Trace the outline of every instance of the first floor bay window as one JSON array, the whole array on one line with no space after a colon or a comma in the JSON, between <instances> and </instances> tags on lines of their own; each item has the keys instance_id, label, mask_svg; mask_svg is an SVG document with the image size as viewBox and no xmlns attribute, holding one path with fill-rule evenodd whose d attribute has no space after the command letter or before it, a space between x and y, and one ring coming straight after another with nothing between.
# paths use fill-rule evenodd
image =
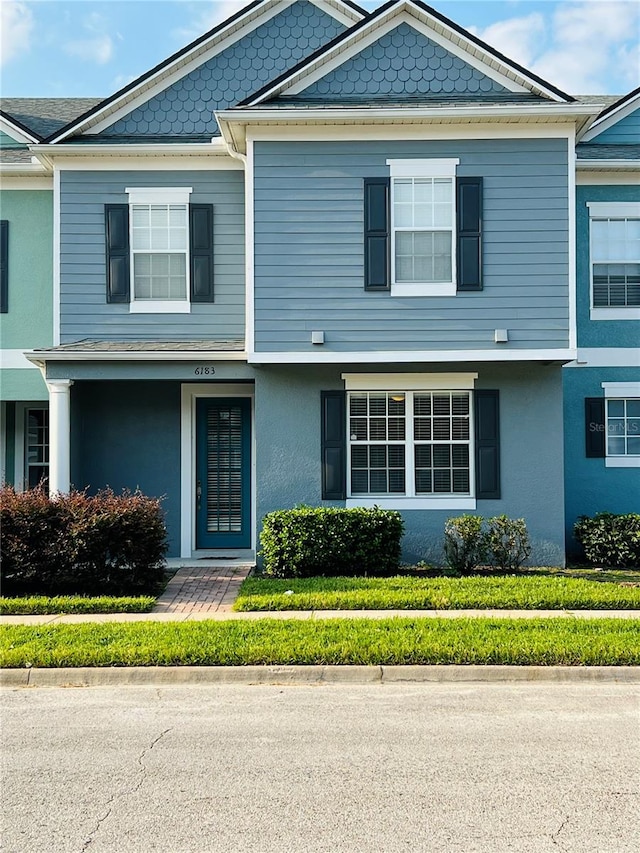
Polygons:
<instances>
[{"instance_id":1,"label":"first floor bay window","mask_svg":"<svg viewBox=\"0 0 640 853\"><path fill-rule=\"evenodd\" d=\"M348 495L354 498L362 496L375 497L405 496L409 498L472 497L472 406L470 390L399 390L351 391L347 393Z\"/></svg>"}]
</instances>

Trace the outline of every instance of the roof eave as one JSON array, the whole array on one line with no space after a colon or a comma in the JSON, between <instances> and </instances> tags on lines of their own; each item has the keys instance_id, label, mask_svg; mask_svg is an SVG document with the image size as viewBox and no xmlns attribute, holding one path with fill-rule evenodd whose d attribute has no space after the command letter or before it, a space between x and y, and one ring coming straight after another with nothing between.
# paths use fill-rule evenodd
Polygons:
<instances>
[{"instance_id":1,"label":"roof eave","mask_svg":"<svg viewBox=\"0 0 640 853\"><path fill-rule=\"evenodd\" d=\"M24 352L25 358L32 363L42 367L48 362L124 361L247 361L247 352L238 350L197 350L185 351L181 350L165 351L100 351L86 350L64 351L48 351L30 350Z\"/></svg>"},{"instance_id":2,"label":"roof eave","mask_svg":"<svg viewBox=\"0 0 640 853\"><path fill-rule=\"evenodd\" d=\"M597 160L581 159L576 159L576 168L582 170L635 171L640 170L640 160L631 160L601 159Z\"/></svg>"}]
</instances>

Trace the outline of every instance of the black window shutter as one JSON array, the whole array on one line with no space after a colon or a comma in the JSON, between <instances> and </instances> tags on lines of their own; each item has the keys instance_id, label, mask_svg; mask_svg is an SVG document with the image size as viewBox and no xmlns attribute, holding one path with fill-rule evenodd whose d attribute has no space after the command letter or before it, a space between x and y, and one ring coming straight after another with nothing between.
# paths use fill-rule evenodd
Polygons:
<instances>
[{"instance_id":1,"label":"black window shutter","mask_svg":"<svg viewBox=\"0 0 640 853\"><path fill-rule=\"evenodd\" d=\"M482 290L482 210L483 182L481 177L462 177L457 179L456 189L457 195L457 291L473 291Z\"/></svg>"},{"instance_id":2,"label":"black window shutter","mask_svg":"<svg viewBox=\"0 0 640 853\"><path fill-rule=\"evenodd\" d=\"M388 290L390 286L390 178L364 178L364 266L365 290Z\"/></svg>"},{"instance_id":3,"label":"black window shutter","mask_svg":"<svg viewBox=\"0 0 640 853\"><path fill-rule=\"evenodd\" d=\"M499 392L495 390L475 390L474 394L475 426L476 495L479 500L500 498L500 459L499 436Z\"/></svg>"},{"instance_id":4,"label":"black window shutter","mask_svg":"<svg viewBox=\"0 0 640 853\"><path fill-rule=\"evenodd\" d=\"M213 246L213 204L191 204L189 208L190 218L190 261L191 303L210 303L214 301L214 269Z\"/></svg>"},{"instance_id":5,"label":"black window shutter","mask_svg":"<svg viewBox=\"0 0 640 853\"><path fill-rule=\"evenodd\" d=\"M344 500L346 496L346 393L342 391L321 391L322 416L321 423L322 494L322 500Z\"/></svg>"},{"instance_id":6,"label":"black window shutter","mask_svg":"<svg viewBox=\"0 0 640 853\"><path fill-rule=\"evenodd\" d=\"M8 285L9 243L8 237L9 233L9 224L8 220L0 220L0 313L8 313Z\"/></svg>"},{"instance_id":7,"label":"black window shutter","mask_svg":"<svg viewBox=\"0 0 640 853\"><path fill-rule=\"evenodd\" d=\"M587 458L605 458L605 441L606 435L605 412L605 401L603 397L597 398L585 398L585 453Z\"/></svg>"},{"instance_id":8,"label":"black window shutter","mask_svg":"<svg viewBox=\"0 0 640 853\"><path fill-rule=\"evenodd\" d=\"M130 257L129 234L129 206L125 204L106 204L105 209L107 296L107 303L128 303L130 299Z\"/></svg>"}]
</instances>

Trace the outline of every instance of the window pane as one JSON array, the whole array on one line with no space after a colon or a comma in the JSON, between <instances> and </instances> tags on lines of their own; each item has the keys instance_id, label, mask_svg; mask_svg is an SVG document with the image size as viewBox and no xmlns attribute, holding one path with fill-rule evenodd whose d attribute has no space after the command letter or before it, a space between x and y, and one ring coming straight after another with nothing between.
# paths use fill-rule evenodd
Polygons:
<instances>
[{"instance_id":1,"label":"window pane","mask_svg":"<svg viewBox=\"0 0 640 853\"><path fill-rule=\"evenodd\" d=\"M609 417L624 417L624 400L607 400L607 411Z\"/></svg>"},{"instance_id":2,"label":"window pane","mask_svg":"<svg viewBox=\"0 0 640 853\"><path fill-rule=\"evenodd\" d=\"M634 456L640 455L640 437L634 437L636 436L628 438L627 444L627 455Z\"/></svg>"},{"instance_id":3,"label":"window pane","mask_svg":"<svg viewBox=\"0 0 640 853\"><path fill-rule=\"evenodd\" d=\"M435 202L448 202L450 207L452 204L452 200L453 180L449 178L436 178L434 181L434 198Z\"/></svg>"},{"instance_id":4,"label":"window pane","mask_svg":"<svg viewBox=\"0 0 640 853\"><path fill-rule=\"evenodd\" d=\"M640 417L640 399L635 400L630 398L627 402L627 417Z\"/></svg>"},{"instance_id":5,"label":"window pane","mask_svg":"<svg viewBox=\"0 0 640 853\"><path fill-rule=\"evenodd\" d=\"M429 206L433 203L434 197L434 192L433 179L429 178L419 178L414 180L414 201L418 204L428 204Z\"/></svg>"},{"instance_id":6,"label":"window pane","mask_svg":"<svg viewBox=\"0 0 640 853\"><path fill-rule=\"evenodd\" d=\"M451 492L451 472L447 469L437 469L433 471L434 492L439 493L447 493Z\"/></svg>"},{"instance_id":7,"label":"window pane","mask_svg":"<svg viewBox=\"0 0 640 853\"><path fill-rule=\"evenodd\" d=\"M607 440L607 455L625 455L625 438L613 438L609 437Z\"/></svg>"},{"instance_id":8,"label":"window pane","mask_svg":"<svg viewBox=\"0 0 640 853\"><path fill-rule=\"evenodd\" d=\"M412 178L406 179L394 179L394 201L397 202L412 203L413 199Z\"/></svg>"}]
</instances>

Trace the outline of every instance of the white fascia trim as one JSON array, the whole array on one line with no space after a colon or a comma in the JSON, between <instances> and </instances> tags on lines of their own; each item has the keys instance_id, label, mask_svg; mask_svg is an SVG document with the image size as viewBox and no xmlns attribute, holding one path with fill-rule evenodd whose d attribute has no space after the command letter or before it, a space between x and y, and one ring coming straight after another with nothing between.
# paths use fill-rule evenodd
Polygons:
<instances>
[{"instance_id":1,"label":"white fascia trim","mask_svg":"<svg viewBox=\"0 0 640 853\"><path fill-rule=\"evenodd\" d=\"M578 348L576 361L564 366L573 368L608 367L636 367L640 368L640 348L604 348Z\"/></svg>"},{"instance_id":2,"label":"white fascia trim","mask_svg":"<svg viewBox=\"0 0 640 853\"><path fill-rule=\"evenodd\" d=\"M27 144L30 143L34 143L38 141L36 137L18 126L8 117L5 114L0 117L0 132L2 132L9 136L18 142Z\"/></svg>"},{"instance_id":3,"label":"white fascia trim","mask_svg":"<svg viewBox=\"0 0 640 853\"><path fill-rule=\"evenodd\" d=\"M626 456L628 457L605 457L605 467L610 468L640 468L640 457Z\"/></svg>"},{"instance_id":4,"label":"white fascia trim","mask_svg":"<svg viewBox=\"0 0 640 853\"><path fill-rule=\"evenodd\" d=\"M577 281L576 258L576 187L575 180L576 176L575 165L576 158L575 145L575 129L568 139L568 273L569 311L569 345L572 349L577 347Z\"/></svg>"},{"instance_id":5,"label":"white fascia trim","mask_svg":"<svg viewBox=\"0 0 640 853\"><path fill-rule=\"evenodd\" d=\"M195 494L194 483L195 466L196 426L195 408L197 399L204 397L240 397L252 399L251 422L252 443L251 462L251 488L252 492L251 547L255 549L257 534L256 499L256 445L254 385L244 384L182 383L181 388L181 407L180 456L181 462L180 479L181 483L180 516L180 558L191 558L195 550L196 537L194 503Z\"/></svg>"},{"instance_id":6,"label":"white fascia trim","mask_svg":"<svg viewBox=\"0 0 640 853\"><path fill-rule=\"evenodd\" d=\"M53 175L53 346L60 345L61 333L61 277L60 264L61 220L61 174L59 169L54 166Z\"/></svg>"},{"instance_id":7,"label":"white fascia trim","mask_svg":"<svg viewBox=\"0 0 640 853\"><path fill-rule=\"evenodd\" d=\"M33 369L37 366L27 360L22 349L0 349L0 369Z\"/></svg>"},{"instance_id":8,"label":"white fascia trim","mask_svg":"<svg viewBox=\"0 0 640 853\"><path fill-rule=\"evenodd\" d=\"M38 177L28 175L21 176L15 175L6 176L0 167L0 179L3 190L32 190L30 191L44 190L53 191L53 177L49 175L45 175Z\"/></svg>"},{"instance_id":9,"label":"white fascia trim","mask_svg":"<svg viewBox=\"0 0 640 853\"><path fill-rule=\"evenodd\" d=\"M158 300L132 300L129 304L129 313L134 314L186 314L191 312L191 305L189 301L185 300L168 300L164 301Z\"/></svg>"},{"instance_id":10,"label":"white fascia trim","mask_svg":"<svg viewBox=\"0 0 640 853\"><path fill-rule=\"evenodd\" d=\"M242 351L164 351L160 352L140 351L97 352L89 350L83 351L45 351L29 350L24 352L27 359L37 365L49 362L79 362L112 361L126 362L131 361L189 361L193 362L242 361L247 361L246 353Z\"/></svg>"},{"instance_id":11,"label":"white fascia trim","mask_svg":"<svg viewBox=\"0 0 640 853\"><path fill-rule=\"evenodd\" d=\"M399 496L391 498L387 497L361 499L352 497L346 499L346 508L373 508L388 509L401 511L408 510L476 510L476 499L472 498L446 497L437 498L423 497L404 498Z\"/></svg>"},{"instance_id":12,"label":"white fascia trim","mask_svg":"<svg viewBox=\"0 0 640 853\"><path fill-rule=\"evenodd\" d=\"M457 158L449 159L442 159L436 158L432 159L418 158L412 159L387 159L385 164L389 166L391 177L455 177L457 167L461 161Z\"/></svg>"},{"instance_id":13,"label":"white fascia trim","mask_svg":"<svg viewBox=\"0 0 640 853\"><path fill-rule=\"evenodd\" d=\"M479 373L378 373L374 374L370 373L360 374L343 373L341 377L345 383L345 390L354 391L374 391L378 390L393 391L428 390L472 390Z\"/></svg>"},{"instance_id":14,"label":"white fascia trim","mask_svg":"<svg viewBox=\"0 0 640 853\"><path fill-rule=\"evenodd\" d=\"M618 160L613 159L601 160L580 160L579 158L576 162L576 168L581 171L614 170L637 171L640 167L640 160L628 160L624 159Z\"/></svg>"},{"instance_id":15,"label":"white fascia trim","mask_svg":"<svg viewBox=\"0 0 640 853\"><path fill-rule=\"evenodd\" d=\"M590 319L594 321L612 320L619 321L626 321L630 320L635 321L640 320L640 307L600 307L598 308L590 307Z\"/></svg>"},{"instance_id":16,"label":"white fascia trim","mask_svg":"<svg viewBox=\"0 0 640 853\"><path fill-rule=\"evenodd\" d=\"M339 0L310 0L319 10L324 12L332 17L339 22L349 27L361 20L364 16L353 8Z\"/></svg>"},{"instance_id":17,"label":"white fascia trim","mask_svg":"<svg viewBox=\"0 0 640 853\"><path fill-rule=\"evenodd\" d=\"M188 204L190 195L193 191L193 187L126 187L125 191L129 196L129 200L130 204L153 204L157 203L174 204Z\"/></svg>"},{"instance_id":18,"label":"white fascia trim","mask_svg":"<svg viewBox=\"0 0 640 853\"><path fill-rule=\"evenodd\" d=\"M635 111L640 105L640 93L636 93L635 96L631 97L628 101L620 103L616 108L606 115L595 119L589 128L582 137L580 141L585 142L590 141Z\"/></svg>"},{"instance_id":19,"label":"white fascia trim","mask_svg":"<svg viewBox=\"0 0 640 853\"><path fill-rule=\"evenodd\" d=\"M170 155L207 155L226 154L226 147L222 139L215 137L211 142L201 143L120 143L44 144L29 145L29 150L38 155L45 155L49 157L67 156L80 157L91 157L111 155L147 156Z\"/></svg>"},{"instance_id":20,"label":"white fascia trim","mask_svg":"<svg viewBox=\"0 0 640 853\"><path fill-rule=\"evenodd\" d=\"M601 385L605 393L605 399L616 398L633 398L640 397L640 381L636 382L602 382Z\"/></svg>"},{"instance_id":21,"label":"white fascia trim","mask_svg":"<svg viewBox=\"0 0 640 853\"><path fill-rule=\"evenodd\" d=\"M578 169L576 175L576 184L580 186L596 186L600 185L621 186L628 186L632 179L629 173L621 170L617 171L583 171Z\"/></svg>"},{"instance_id":22,"label":"white fascia trim","mask_svg":"<svg viewBox=\"0 0 640 853\"><path fill-rule=\"evenodd\" d=\"M325 124L309 125L294 125L267 123L247 127L246 132L255 142L284 140L289 141L327 140L336 141L386 140L401 139L435 140L486 139L517 139L568 138L575 128L573 122L553 123L532 123L515 120L508 124L466 120L460 123L450 120L440 123L433 123L423 116L420 121L407 124L399 122L392 124L379 121L375 124L342 124L334 119ZM241 113L233 113L233 129L240 128ZM302 119L298 112L297 118Z\"/></svg>"},{"instance_id":23,"label":"white fascia trim","mask_svg":"<svg viewBox=\"0 0 640 853\"><path fill-rule=\"evenodd\" d=\"M254 148L252 138L247 138L246 144L247 150L245 180L245 300L246 304L245 329L245 348L247 352L253 351L255 344L255 289L254 285L255 255L254 230Z\"/></svg>"},{"instance_id":24,"label":"white fascia trim","mask_svg":"<svg viewBox=\"0 0 640 853\"><path fill-rule=\"evenodd\" d=\"M633 217L640 216L640 202L587 202L586 205L589 211L591 217Z\"/></svg>"},{"instance_id":25,"label":"white fascia trim","mask_svg":"<svg viewBox=\"0 0 640 853\"><path fill-rule=\"evenodd\" d=\"M576 349L568 349L476 350L377 351L357 352L346 351L317 353L309 352L247 352L247 360L248 364L353 364L368 363L372 364L413 363L508 362L539 361L560 362L566 363L576 359Z\"/></svg>"},{"instance_id":26,"label":"white fascia trim","mask_svg":"<svg viewBox=\"0 0 640 853\"><path fill-rule=\"evenodd\" d=\"M55 167L61 171L164 171L225 171L242 171L243 164L236 160L225 150L225 156L212 157L208 156L162 156L128 157L122 156L86 158L55 158Z\"/></svg>"},{"instance_id":27,"label":"white fascia trim","mask_svg":"<svg viewBox=\"0 0 640 853\"><path fill-rule=\"evenodd\" d=\"M0 174L4 177L5 175L10 176L17 176L21 175L28 176L44 176L50 174L51 170L39 162L23 163L16 163L0 162Z\"/></svg>"}]
</instances>

